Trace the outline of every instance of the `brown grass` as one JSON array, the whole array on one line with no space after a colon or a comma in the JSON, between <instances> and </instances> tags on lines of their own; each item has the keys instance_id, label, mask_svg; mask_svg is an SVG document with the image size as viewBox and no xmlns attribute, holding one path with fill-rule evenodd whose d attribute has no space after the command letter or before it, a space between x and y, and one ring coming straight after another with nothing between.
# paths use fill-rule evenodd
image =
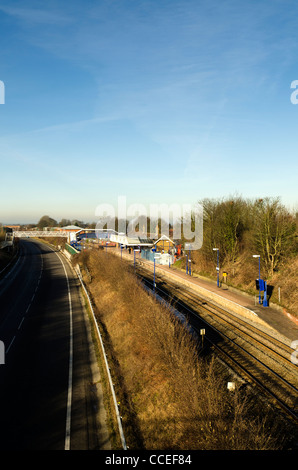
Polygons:
<instances>
[{"instance_id":1,"label":"brown grass","mask_svg":"<svg viewBox=\"0 0 298 470\"><path fill-rule=\"evenodd\" d=\"M239 449L275 449L279 446L277 435L273 430L268 431L263 418L257 418L254 402L240 390L233 393L227 391L226 380L215 361L201 358L195 343L185 329L169 309L161 305L146 292L124 261L110 254L103 252L88 251L74 258L80 262L82 270L87 266L92 278L86 277L85 281L96 305L98 321L104 332L106 346L120 404L125 436L130 448L202 450Z\"/></svg>"},{"instance_id":2,"label":"brown grass","mask_svg":"<svg viewBox=\"0 0 298 470\"><path fill-rule=\"evenodd\" d=\"M60 246L63 248L64 248L66 241L67 241L65 237L40 237L39 239L40 241L48 243L56 247Z\"/></svg>"}]
</instances>

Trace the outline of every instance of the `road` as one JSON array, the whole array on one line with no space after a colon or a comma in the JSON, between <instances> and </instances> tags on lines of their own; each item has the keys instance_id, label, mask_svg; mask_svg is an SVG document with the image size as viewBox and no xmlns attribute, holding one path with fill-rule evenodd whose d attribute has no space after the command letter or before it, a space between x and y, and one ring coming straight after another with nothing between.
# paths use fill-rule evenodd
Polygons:
<instances>
[{"instance_id":1,"label":"road","mask_svg":"<svg viewBox=\"0 0 298 470\"><path fill-rule=\"evenodd\" d=\"M0 437L0 450L70 450L109 449L109 436L104 423L99 421L99 415L103 410L103 403L94 376L94 365L88 339L86 322L79 294L79 282L61 253L57 253L45 244L30 240L20 240L20 256L13 268L0 282L0 340L5 344L5 364L0 365L0 388L1 392L0 409L1 422Z\"/></svg>"}]
</instances>

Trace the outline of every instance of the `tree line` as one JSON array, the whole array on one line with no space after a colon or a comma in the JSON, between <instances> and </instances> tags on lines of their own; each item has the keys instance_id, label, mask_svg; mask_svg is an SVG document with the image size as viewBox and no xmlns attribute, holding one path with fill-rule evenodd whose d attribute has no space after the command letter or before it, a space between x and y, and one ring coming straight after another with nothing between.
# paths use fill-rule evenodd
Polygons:
<instances>
[{"instance_id":1,"label":"tree line","mask_svg":"<svg viewBox=\"0 0 298 470\"><path fill-rule=\"evenodd\" d=\"M62 218L60 222L54 219L47 215L43 215L39 220L36 226L40 229L42 230L46 227L62 227L70 225L74 225L78 227L87 228L93 228L95 227L95 223L93 223L89 224L82 221L76 219L72 220L64 218Z\"/></svg>"},{"instance_id":2,"label":"tree line","mask_svg":"<svg viewBox=\"0 0 298 470\"><path fill-rule=\"evenodd\" d=\"M298 239L297 235L298 219L298 213L292 213L281 203L280 198L246 199L239 196L219 199L204 199L198 202L203 208L203 243L199 253L207 261L214 262L217 255L213 250L216 246L219 250L219 258L221 265L235 263L243 253L259 254L268 277L272 277L273 273L278 270L285 261L298 255ZM96 228L96 222L88 223L78 220L70 220L64 218L59 222L47 215L43 215L37 224L38 228L73 225L85 228ZM149 234L150 219L146 218L141 224ZM160 232L161 222L159 218L157 225ZM118 222L116 218L115 229L117 230ZM183 241L183 222L182 224L182 243Z\"/></svg>"},{"instance_id":3,"label":"tree line","mask_svg":"<svg viewBox=\"0 0 298 470\"><path fill-rule=\"evenodd\" d=\"M222 199L205 199L199 202L203 207L203 243L200 254L207 260L214 261L216 254L212 248L219 248L219 256L221 264L233 264L244 253L259 254L268 277L272 276L274 272L279 270L282 264L290 258L298 255L298 239L297 234L298 214L290 213L278 198L268 198L252 200L246 200L241 197Z\"/></svg>"}]
</instances>

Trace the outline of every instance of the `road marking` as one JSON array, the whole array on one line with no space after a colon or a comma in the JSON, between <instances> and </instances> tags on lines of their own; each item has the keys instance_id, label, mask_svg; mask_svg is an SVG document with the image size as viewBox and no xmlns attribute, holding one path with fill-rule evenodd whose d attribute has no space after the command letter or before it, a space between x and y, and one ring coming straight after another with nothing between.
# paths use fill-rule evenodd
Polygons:
<instances>
[{"instance_id":1,"label":"road marking","mask_svg":"<svg viewBox=\"0 0 298 470\"><path fill-rule=\"evenodd\" d=\"M3 283L3 287L1 291L0 290L0 295L6 290L9 285L9 283L11 284L19 273L24 263L25 257L22 258L20 265L18 270L16 270L21 258L19 257L17 261L13 266L10 271L6 274L6 276L1 279L0 284L1 286ZM5 280L8 279L8 280L6 283ZM11 277L10 278L10 279L7 278Z\"/></svg>"},{"instance_id":2,"label":"road marking","mask_svg":"<svg viewBox=\"0 0 298 470\"><path fill-rule=\"evenodd\" d=\"M8 347L7 351L6 352L8 353L10 348L12 345L15 339L15 336L14 336Z\"/></svg>"},{"instance_id":3,"label":"road marking","mask_svg":"<svg viewBox=\"0 0 298 470\"><path fill-rule=\"evenodd\" d=\"M23 317L18 327L18 330L20 330L22 324L25 318L26 317Z\"/></svg>"},{"instance_id":4,"label":"road marking","mask_svg":"<svg viewBox=\"0 0 298 470\"><path fill-rule=\"evenodd\" d=\"M68 383L67 406L66 420L65 443L65 450L70 450L70 440L71 418L72 396L73 368L73 324L72 305L70 287L69 280L65 266L63 261L57 253L51 248L53 252L57 255L62 265L66 277L68 294L69 305L70 319L70 337L69 360L69 374ZM36 289L33 295L30 303L27 308L26 313L28 312L35 297ZM16 337L14 336L6 352L8 353ZM43 261L43 257L41 257L42 263L40 275L39 280L42 274L44 262ZM24 316L19 325L18 329L20 329L22 322L23 324Z\"/></svg>"},{"instance_id":5,"label":"road marking","mask_svg":"<svg viewBox=\"0 0 298 470\"><path fill-rule=\"evenodd\" d=\"M27 314L31 306L34 299L40 283L40 279L42 275L44 262L43 263L43 258L41 253L40 252L41 260L41 268L39 277L35 291L27 308L25 312L25 314ZM14 336L6 352L8 355L9 350L13 343L16 337L17 336ZM24 315L18 327L18 330L20 330L22 324L25 318ZM20 258L19 258L17 262L12 269L9 274L12 272L18 263ZM24 256L22 261L22 265L24 262L25 256ZM17 273L16 273L12 280L15 278ZM7 276L4 278L5 279Z\"/></svg>"}]
</instances>

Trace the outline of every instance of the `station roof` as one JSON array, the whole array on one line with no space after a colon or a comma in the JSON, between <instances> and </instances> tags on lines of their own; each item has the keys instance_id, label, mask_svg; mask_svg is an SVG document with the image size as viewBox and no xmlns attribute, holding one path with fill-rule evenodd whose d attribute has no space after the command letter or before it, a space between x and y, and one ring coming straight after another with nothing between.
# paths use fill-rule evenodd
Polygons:
<instances>
[{"instance_id":1,"label":"station roof","mask_svg":"<svg viewBox=\"0 0 298 470\"><path fill-rule=\"evenodd\" d=\"M153 240L147 238L135 237L130 237L126 235L114 234L112 235L111 236L111 241L127 246L153 246L154 243Z\"/></svg>"},{"instance_id":2,"label":"station roof","mask_svg":"<svg viewBox=\"0 0 298 470\"><path fill-rule=\"evenodd\" d=\"M162 235L158 240L154 242L155 245L161 241L166 241L173 244L174 246L175 244L175 242L165 235Z\"/></svg>"}]
</instances>

